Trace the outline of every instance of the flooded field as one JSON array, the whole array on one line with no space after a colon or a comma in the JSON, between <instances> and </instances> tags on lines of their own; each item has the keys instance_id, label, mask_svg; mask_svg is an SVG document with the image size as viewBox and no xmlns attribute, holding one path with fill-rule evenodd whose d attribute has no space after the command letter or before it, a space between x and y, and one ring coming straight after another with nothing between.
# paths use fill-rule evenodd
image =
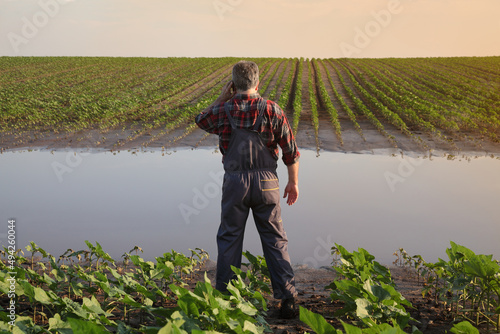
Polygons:
<instances>
[{"instance_id":1,"label":"flooded field","mask_svg":"<svg viewBox=\"0 0 500 334\"><path fill-rule=\"evenodd\" d=\"M136 245L144 248L143 258L152 259L172 249L183 252L199 247L206 250L216 259L215 235L219 224L222 173L221 153L208 149L179 149L175 151L129 151L113 152L93 151L32 151L4 152L0 157L0 240L5 246L8 219L15 218L17 222L17 245L24 248L31 240L57 257L68 249L86 249L85 240L100 243L113 258L118 259ZM350 250L360 247L365 248L384 264L391 264L395 259L393 252L403 246L409 254L420 254L429 262L443 256L451 240L470 248L477 253L491 254L500 259L500 203L498 197L500 190L500 159L493 157L455 157L436 154L424 157L405 157L385 151L378 154L349 154L325 152L301 149L300 199L292 208L283 204L282 214L289 241L289 248L293 263L314 266L328 265L331 261L330 248L335 241ZM262 253L256 229L250 216L248 223L244 248L256 254ZM286 183L286 170L280 160L278 170L282 190Z\"/></svg>"}]
</instances>

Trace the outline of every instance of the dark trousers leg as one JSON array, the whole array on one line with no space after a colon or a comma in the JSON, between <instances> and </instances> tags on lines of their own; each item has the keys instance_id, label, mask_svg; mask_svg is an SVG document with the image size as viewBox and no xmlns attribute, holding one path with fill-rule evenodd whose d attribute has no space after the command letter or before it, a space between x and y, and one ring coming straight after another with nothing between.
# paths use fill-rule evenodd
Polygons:
<instances>
[{"instance_id":1,"label":"dark trousers leg","mask_svg":"<svg viewBox=\"0 0 500 334\"><path fill-rule=\"evenodd\" d=\"M264 254L270 273L274 296L277 299L284 299L296 296L294 275L288 251L288 240L282 223L279 203L277 204L261 204L252 208L254 219L260 236Z\"/></svg>"},{"instance_id":2,"label":"dark trousers leg","mask_svg":"<svg viewBox=\"0 0 500 334\"><path fill-rule=\"evenodd\" d=\"M220 291L225 291L227 283L233 278L233 272L230 266L241 267L243 241L246 222L249 212L249 208L245 203L245 198L248 191L248 178L243 175L227 174L224 177L221 211L221 223L217 235L218 256L217 260L216 289Z\"/></svg>"}]
</instances>

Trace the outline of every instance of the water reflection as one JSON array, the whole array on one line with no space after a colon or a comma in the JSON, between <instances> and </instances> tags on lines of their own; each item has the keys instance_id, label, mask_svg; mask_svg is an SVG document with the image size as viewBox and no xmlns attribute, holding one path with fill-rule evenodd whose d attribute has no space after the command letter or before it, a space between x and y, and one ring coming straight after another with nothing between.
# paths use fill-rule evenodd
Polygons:
<instances>
[{"instance_id":1,"label":"water reflection","mask_svg":"<svg viewBox=\"0 0 500 334\"><path fill-rule=\"evenodd\" d=\"M9 152L0 155L0 240L5 246L8 218L17 218L17 245L23 247L32 240L57 257L68 249L86 249L85 240L98 241L115 260L137 245L144 249L143 257L150 259L172 249L185 252L190 248L201 247L216 257L215 237L219 221L222 169L220 153L205 149L191 150L186 149L167 154L160 152L98 152L94 153L57 151ZM330 262L329 249L334 241L351 250L361 246L374 254L378 261L390 265L395 258L391 254L401 246L411 254L421 254L428 262L444 256L450 239L479 253L494 254L494 258L500 259L500 204L499 199L500 187L499 160L485 157L469 160L458 157L452 161L442 157L419 159L362 154L323 153L316 158L316 152L302 149L299 202L290 208L283 203L282 215L289 240L292 262L326 266ZM244 248L256 254L261 254L260 242L250 214ZM286 170L280 160L279 174L282 190L286 182Z\"/></svg>"}]
</instances>

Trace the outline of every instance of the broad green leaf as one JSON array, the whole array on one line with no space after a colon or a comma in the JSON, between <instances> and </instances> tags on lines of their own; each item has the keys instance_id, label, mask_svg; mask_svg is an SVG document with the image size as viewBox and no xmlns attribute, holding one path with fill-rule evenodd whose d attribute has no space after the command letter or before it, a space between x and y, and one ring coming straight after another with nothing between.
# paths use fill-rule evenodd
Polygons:
<instances>
[{"instance_id":1,"label":"broad green leaf","mask_svg":"<svg viewBox=\"0 0 500 334\"><path fill-rule=\"evenodd\" d=\"M318 334L342 334L342 332L337 331L334 327L327 322L322 316L306 309L300 306L300 320L305 323Z\"/></svg>"},{"instance_id":2,"label":"broad green leaf","mask_svg":"<svg viewBox=\"0 0 500 334\"><path fill-rule=\"evenodd\" d=\"M196 304L196 299L190 296L185 296L183 297L177 301L178 306L182 309L182 311L188 315L193 315L191 316L199 317L200 315L197 303Z\"/></svg>"},{"instance_id":3,"label":"broad green leaf","mask_svg":"<svg viewBox=\"0 0 500 334\"><path fill-rule=\"evenodd\" d=\"M359 328L349 324L342 322L342 324L346 333L347 334L362 334L362 330ZM338 333L342 333L341 331Z\"/></svg>"},{"instance_id":4,"label":"broad green leaf","mask_svg":"<svg viewBox=\"0 0 500 334\"><path fill-rule=\"evenodd\" d=\"M87 320L72 318L68 318L68 321L74 334L95 334L108 333L110 332L106 330L104 326L95 323Z\"/></svg>"},{"instance_id":5,"label":"broad green leaf","mask_svg":"<svg viewBox=\"0 0 500 334\"><path fill-rule=\"evenodd\" d=\"M91 312L99 315L112 316L112 314L104 311L101 306L101 305L97 299L93 296L92 295L91 299L84 297L83 300L83 307L86 309Z\"/></svg>"},{"instance_id":6,"label":"broad green leaf","mask_svg":"<svg viewBox=\"0 0 500 334\"><path fill-rule=\"evenodd\" d=\"M117 330L117 334L134 334L137 332L129 326L124 323L120 321L119 320Z\"/></svg>"},{"instance_id":7,"label":"broad green leaf","mask_svg":"<svg viewBox=\"0 0 500 334\"><path fill-rule=\"evenodd\" d=\"M371 313L371 308L372 310L371 304L369 300L362 298L360 298L355 300L356 306L357 304L356 314L359 318L363 319L364 318L369 318Z\"/></svg>"},{"instance_id":8,"label":"broad green leaf","mask_svg":"<svg viewBox=\"0 0 500 334\"><path fill-rule=\"evenodd\" d=\"M38 287L35 287L34 290L34 296L35 300L41 303L46 305L50 305L53 301L53 299L48 296L46 292L42 289Z\"/></svg>"},{"instance_id":9,"label":"broad green leaf","mask_svg":"<svg viewBox=\"0 0 500 334\"><path fill-rule=\"evenodd\" d=\"M238 308L245 314L252 316L256 315L258 312L258 311L252 304L245 302L237 305L237 309Z\"/></svg>"},{"instance_id":10,"label":"broad green leaf","mask_svg":"<svg viewBox=\"0 0 500 334\"><path fill-rule=\"evenodd\" d=\"M248 332L257 334L261 332L255 324L250 322L250 321L245 320L244 323L243 327L243 331L246 333Z\"/></svg>"},{"instance_id":11,"label":"broad green leaf","mask_svg":"<svg viewBox=\"0 0 500 334\"><path fill-rule=\"evenodd\" d=\"M464 267L467 273L479 277L484 280L490 279L496 274L500 271L500 266L493 260L492 260L491 256L483 255L477 255L470 258L464 263Z\"/></svg>"},{"instance_id":12,"label":"broad green leaf","mask_svg":"<svg viewBox=\"0 0 500 334\"><path fill-rule=\"evenodd\" d=\"M80 318L85 319L87 319L89 315L88 311L82 308L82 307L79 303L75 302L70 299L64 296L63 301L66 305L66 310L68 313L72 313Z\"/></svg>"},{"instance_id":13,"label":"broad green leaf","mask_svg":"<svg viewBox=\"0 0 500 334\"><path fill-rule=\"evenodd\" d=\"M49 319L49 326L48 330L50 331L53 330L57 330L58 333L67 334L73 334L70 323L66 321L62 321L62 320L59 314L55 314L54 317Z\"/></svg>"},{"instance_id":14,"label":"broad green leaf","mask_svg":"<svg viewBox=\"0 0 500 334\"><path fill-rule=\"evenodd\" d=\"M479 334L479 331L467 321L463 321L455 325L454 326L450 331L451 333L460 334Z\"/></svg>"}]
</instances>

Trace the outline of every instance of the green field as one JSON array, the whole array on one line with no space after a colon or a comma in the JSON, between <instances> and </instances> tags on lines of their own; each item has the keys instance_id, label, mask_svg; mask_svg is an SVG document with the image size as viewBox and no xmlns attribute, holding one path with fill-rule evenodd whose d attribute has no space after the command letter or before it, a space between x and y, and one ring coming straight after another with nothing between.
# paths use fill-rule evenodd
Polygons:
<instances>
[{"instance_id":1,"label":"green field","mask_svg":"<svg viewBox=\"0 0 500 334\"><path fill-rule=\"evenodd\" d=\"M458 57L454 58L318 59L257 58L253 60L259 65L261 82L259 92L266 98L276 101L285 110L300 141L300 132L308 127L314 130L317 149L321 148L319 131L330 128L333 138L340 147L352 139L344 134L351 130L358 134L355 140L366 141L366 133L374 130L397 148L405 138L425 148L432 142L468 142L497 144L500 136L500 57ZM198 130L193 117L217 97L224 83L229 80L232 66L239 58L135 58L71 57L0 57L0 146L5 149L37 144L37 141L52 134L64 134L65 138L81 140L82 131L96 131L100 134L91 146L119 148L131 143L142 146L162 146L162 138L176 134L168 143L180 143ZM118 131L124 134L118 141L107 136ZM201 137L196 140L202 142L206 137Z\"/></svg>"}]
</instances>

